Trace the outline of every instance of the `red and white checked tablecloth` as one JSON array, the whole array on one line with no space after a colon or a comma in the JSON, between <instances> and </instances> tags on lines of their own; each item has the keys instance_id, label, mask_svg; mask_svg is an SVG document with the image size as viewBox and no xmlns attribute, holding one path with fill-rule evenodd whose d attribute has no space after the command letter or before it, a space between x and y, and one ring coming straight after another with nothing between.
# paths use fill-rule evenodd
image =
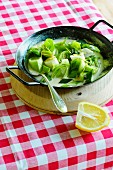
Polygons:
<instances>
[{"instance_id":1,"label":"red and white checked tablecloth","mask_svg":"<svg viewBox=\"0 0 113 170\"><path fill-rule=\"evenodd\" d=\"M112 169L113 165L113 100L106 104L104 107L110 115L111 121L108 127L100 131L93 133L89 133L83 132L75 128L76 115L72 116L65 116L51 115L34 110L26 105L17 98L10 84L10 76L6 71L6 65L13 65L15 58L15 53L18 47L23 40L33 33L44 28L62 25L68 25L79 26L87 28L91 27L94 23L103 17L97 9L91 0L0 0L0 170L50 170L54 170L58 169L63 170L83 170L81 169L93 170ZM101 33L111 41L113 37L113 30L102 24L97 29L97 31L101 30Z\"/></svg>"}]
</instances>

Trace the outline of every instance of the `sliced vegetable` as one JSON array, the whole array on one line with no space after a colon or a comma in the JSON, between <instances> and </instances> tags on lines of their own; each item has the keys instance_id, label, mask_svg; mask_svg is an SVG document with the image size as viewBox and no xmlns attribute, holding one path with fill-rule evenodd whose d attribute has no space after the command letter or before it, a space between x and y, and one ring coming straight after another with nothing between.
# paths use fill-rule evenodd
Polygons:
<instances>
[{"instance_id":1,"label":"sliced vegetable","mask_svg":"<svg viewBox=\"0 0 113 170\"><path fill-rule=\"evenodd\" d=\"M41 72L43 62L42 57L39 58L35 57L31 57L28 62L31 68L36 71L39 72Z\"/></svg>"},{"instance_id":2,"label":"sliced vegetable","mask_svg":"<svg viewBox=\"0 0 113 170\"><path fill-rule=\"evenodd\" d=\"M29 49L27 53L29 60L28 58L28 63L29 69L31 69L38 73L42 73L46 75L53 85L55 85L65 87L76 86L80 86L84 84L92 82L101 77L103 70L105 71L106 68L110 66L110 63L106 60L104 60L100 52L100 49L96 46L88 43L84 41L86 40L81 40L77 41L77 40L64 39L59 41L55 41L51 38L47 38L45 41L38 45L39 44L37 44ZM44 82L44 79L40 80L40 81Z\"/></svg>"},{"instance_id":3,"label":"sliced vegetable","mask_svg":"<svg viewBox=\"0 0 113 170\"><path fill-rule=\"evenodd\" d=\"M82 48L87 48L93 51L100 52L100 49L97 47L93 45L89 44L82 44Z\"/></svg>"},{"instance_id":4,"label":"sliced vegetable","mask_svg":"<svg viewBox=\"0 0 113 170\"><path fill-rule=\"evenodd\" d=\"M52 78L56 78L55 77L59 78L63 78L64 76L64 78L68 77L68 74L70 65L68 59L63 59L62 62L63 63L61 63L54 68L52 74Z\"/></svg>"},{"instance_id":5,"label":"sliced vegetable","mask_svg":"<svg viewBox=\"0 0 113 170\"><path fill-rule=\"evenodd\" d=\"M55 66L59 65L59 63L56 57L54 55L53 57L47 58L44 62L45 65L49 67L51 68L49 69L53 69Z\"/></svg>"}]
</instances>

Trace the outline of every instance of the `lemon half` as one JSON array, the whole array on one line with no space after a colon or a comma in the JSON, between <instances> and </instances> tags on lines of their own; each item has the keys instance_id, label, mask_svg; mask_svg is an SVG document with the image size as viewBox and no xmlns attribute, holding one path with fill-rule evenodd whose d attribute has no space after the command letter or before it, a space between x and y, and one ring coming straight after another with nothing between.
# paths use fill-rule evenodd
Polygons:
<instances>
[{"instance_id":1,"label":"lemon half","mask_svg":"<svg viewBox=\"0 0 113 170\"><path fill-rule=\"evenodd\" d=\"M78 109L77 113L75 126L79 129L87 132L94 132L100 130L109 125L110 121L110 118L107 112L101 107L97 105L91 103L85 102L80 102L78 105Z\"/></svg>"}]
</instances>

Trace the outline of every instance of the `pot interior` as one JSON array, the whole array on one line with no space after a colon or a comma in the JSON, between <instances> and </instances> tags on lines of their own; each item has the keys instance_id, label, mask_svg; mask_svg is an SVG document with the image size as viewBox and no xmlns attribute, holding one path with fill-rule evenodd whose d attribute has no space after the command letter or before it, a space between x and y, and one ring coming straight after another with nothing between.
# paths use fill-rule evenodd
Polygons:
<instances>
[{"instance_id":1,"label":"pot interior","mask_svg":"<svg viewBox=\"0 0 113 170\"><path fill-rule=\"evenodd\" d=\"M64 38L68 38L74 40L85 40L98 47L99 48L104 59L110 60L108 61L111 63L112 63L108 70L104 70L102 75L99 78L103 77L108 72L111 70L113 64L113 49L112 44L107 38L100 34L96 32L89 29L79 27L69 26L61 26L57 27L54 27L42 30L35 33L30 36L24 41L22 42L17 51L16 56L16 60L17 64L22 71L33 80L37 81L36 79L27 72L24 66L25 57L27 53L28 50L33 46L41 42L47 40L45 39L50 38L54 40L57 39Z\"/></svg>"}]
</instances>

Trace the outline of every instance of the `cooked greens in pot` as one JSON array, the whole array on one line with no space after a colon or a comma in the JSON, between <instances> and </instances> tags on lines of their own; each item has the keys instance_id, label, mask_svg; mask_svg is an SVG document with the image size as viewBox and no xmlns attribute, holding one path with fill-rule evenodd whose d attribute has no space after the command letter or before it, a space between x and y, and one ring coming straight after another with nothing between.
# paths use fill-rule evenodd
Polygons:
<instances>
[{"instance_id":1,"label":"cooked greens in pot","mask_svg":"<svg viewBox=\"0 0 113 170\"><path fill-rule=\"evenodd\" d=\"M27 53L28 57L28 69L33 72L38 73L45 74L50 81L54 86L61 87L74 87L89 83L94 81L99 78L99 77L104 69L109 66L109 62L106 61L101 54L99 48L95 46L84 41L71 40L67 39L56 41L48 37L45 41L40 44L37 44L29 49ZM40 81L44 83L43 77Z\"/></svg>"}]
</instances>

